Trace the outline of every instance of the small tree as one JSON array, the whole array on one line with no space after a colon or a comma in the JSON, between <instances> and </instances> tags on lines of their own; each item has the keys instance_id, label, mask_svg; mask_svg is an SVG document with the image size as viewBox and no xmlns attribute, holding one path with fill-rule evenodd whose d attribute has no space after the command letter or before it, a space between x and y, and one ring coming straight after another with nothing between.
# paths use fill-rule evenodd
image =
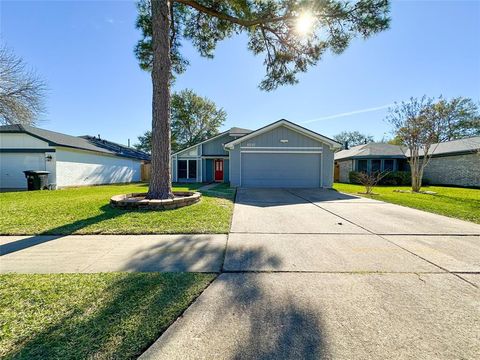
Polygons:
<instances>
[{"instance_id":1,"label":"small tree","mask_svg":"<svg viewBox=\"0 0 480 360\"><path fill-rule=\"evenodd\" d=\"M139 11L137 27L141 29L143 36L135 50L142 68L151 71L153 88L152 107L152 174L147 198L162 199L172 197L171 186L170 145L170 90L172 71L180 74L188 63L182 56L180 52L182 38L190 40L202 56L213 57L213 52L218 42L241 32L246 33L249 38L248 47L255 55L263 54L265 58L266 76L259 86L265 90L272 90L283 84L293 84L297 82L296 76L318 62L328 49L339 55L347 48L351 40L358 36L367 38L389 27L389 0L361 0L357 1L335 0L304 0L300 1L284 0L266 0L258 1L236 0L141 0L138 7Z\"/></svg>"},{"instance_id":2,"label":"small tree","mask_svg":"<svg viewBox=\"0 0 480 360\"><path fill-rule=\"evenodd\" d=\"M403 151L407 150L406 155L410 166L412 183L412 191L419 192L421 189L424 170L430 160L433 150L432 145L437 142L440 125L440 121L433 108L433 99L425 96L419 98L410 98L410 101L397 103L388 110L387 121L393 125L395 136L405 147L399 146Z\"/></svg>"},{"instance_id":3,"label":"small tree","mask_svg":"<svg viewBox=\"0 0 480 360\"><path fill-rule=\"evenodd\" d=\"M365 194L371 195L375 186L387 175L388 175L389 171L385 171L383 172L373 172L369 173L365 172L360 172L355 175L356 179L359 183L365 187Z\"/></svg>"},{"instance_id":4,"label":"small tree","mask_svg":"<svg viewBox=\"0 0 480 360\"><path fill-rule=\"evenodd\" d=\"M26 65L22 59L16 56L3 45L0 48L0 124L14 124L35 125L39 118L44 112L44 101L46 89L45 83L32 71L28 69Z\"/></svg>"},{"instance_id":5,"label":"small tree","mask_svg":"<svg viewBox=\"0 0 480 360\"><path fill-rule=\"evenodd\" d=\"M345 147L348 145L348 147L351 147L359 145L366 144L370 142L373 142L374 140L373 136L363 134L358 131L342 131L342 132L334 136L333 135L333 139L340 143Z\"/></svg>"}]
</instances>

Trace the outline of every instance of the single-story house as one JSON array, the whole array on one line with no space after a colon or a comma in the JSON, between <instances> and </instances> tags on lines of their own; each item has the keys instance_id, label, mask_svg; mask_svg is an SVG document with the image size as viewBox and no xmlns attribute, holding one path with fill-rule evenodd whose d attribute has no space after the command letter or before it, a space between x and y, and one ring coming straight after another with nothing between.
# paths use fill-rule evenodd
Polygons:
<instances>
[{"instance_id":1,"label":"single-story house","mask_svg":"<svg viewBox=\"0 0 480 360\"><path fill-rule=\"evenodd\" d=\"M0 127L0 189L24 189L28 186L23 170L44 170L50 172L48 181L51 188L133 182L141 180L141 164L150 159L149 155L141 151L92 136L82 136L78 137L24 125L8 125Z\"/></svg>"},{"instance_id":2,"label":"single-story house","mask_svg":"<svg viewBox=\"0 0 480 360\"><path fill-rule=\"evenodd\" d=\"M335 181L349 183L349 173L352 171L362 172L389 171L405 171L410 169L403 149L400 146L383 143L369 143L353 147L349 149L343 150L336 152L334 156L335 164Z\"/></svg>"},{"instance_id":3,"label":"single-story house","mask_svg":"<svg viewBox=\"0 0 480 360\"><path fill-rule=\"evenodd\" d=\"M283 119L253 131L234 127L211 138L176 153L172 154L172 176L174 182L229 182L231 186L246 187L262 187L275 188L302 187L307 188L321 187L330 188L333 183L333 157L334 151L341 147L341 144L327 137L289 121Z\"/></svg>"},{"instance_id":4,"label":"single-story house","mask_svg":"<svg viewBox=\"0 0 480 360\"><path fill-rule=\"evenodd\" d=\"M430 150L432 157L424 172L424 178L429 184L474 187L480 187L480 137L467 138L434 144ZM408 160L409 152L399 146L381 143L368 143L335 153L335 181L344 182L349 182L349 172L354 171L409 171Z\"/></svg>"}]
</instances>

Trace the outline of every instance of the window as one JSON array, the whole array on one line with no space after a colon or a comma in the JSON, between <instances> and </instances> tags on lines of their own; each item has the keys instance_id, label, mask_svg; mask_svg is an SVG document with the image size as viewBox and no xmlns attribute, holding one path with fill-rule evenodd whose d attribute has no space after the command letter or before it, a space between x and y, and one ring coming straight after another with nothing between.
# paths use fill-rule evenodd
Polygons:
<instances>
[{"instance_id":1,"label":"window","mask_svg":"<svg viewBox=\"0 0 480 360\"><path fill-rule=\"evenodd\" d=\"M178 168L177 171L177 176L179 179L183 179L187 178L187 160L178 160L177 164Z\"/></svg>"},{"instance_id":2,"label":"window","mask_svg":"<svg viewBox=\"0 0 480 360\"><path fill-rule=\"evenodd\" d=\"M376 172L380 172L381 170L381 160L371 160L371 171L372 173Z\"/></svg>"},{"instance_id":3,"label":"window","mask_svg":"<svg viewBox=\"0 0 480 360\"><path fill-rule=\"evenodd\" d=\"M188 178L191 179L195 179L196 177L197 165L197 161L195 160L188 160Z\"/></svg>"},{"instance_id":4,"label":"window","mask_svg":"<svg viewBox=\"0 0 480 360\"><path fill-rule=\"evenodd\" d=\"M393 171L394 169L394 160L388 159L389 160L384 160L384 169L382 170L387 171Z\"/></svg>"},{"instance_id":5,"label":"window","mask_svg":"<svg viewBox=\"0 0 480 360\"><path fill-rule=\"evenodd\" d=\"M407 160L401 159L399 160L398 161L398 170L401 171L410 171L410 167Z\"/></svg>"},{"instance_id":6,"label":"window","mask_svg":"<svg viewBox=\"0 0 480 360\"><path fill-rule=\"evenodd\" d=\"M367 172L367 160L358 160L357 163L357 171L360 172Z\"/></svg>"},{"instance_id":7,"label":"window","mask_svg":"<svg viewBox=\"0 0 480 360\"><path fill-rule=\"evenodd\" d=\"M180 179L195 179L197 176L197 160L178 160L177 165L178 166L177 173L177 178Z\"/></svg>"}]
</instances>

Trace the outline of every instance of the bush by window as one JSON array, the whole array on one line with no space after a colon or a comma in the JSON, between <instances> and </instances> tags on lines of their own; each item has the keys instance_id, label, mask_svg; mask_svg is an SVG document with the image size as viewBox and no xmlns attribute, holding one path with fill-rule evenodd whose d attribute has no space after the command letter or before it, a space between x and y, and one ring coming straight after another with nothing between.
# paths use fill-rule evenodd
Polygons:
<instances>
[{"instance_id":1,"label":"bush by window","mask_svg":"<svg viewBox=\"0 0 480 360\"><path fill-rule=\"evenodd\" d=\"M380 180L379 185L389 185L404 186L411 185L411 173L407 171L395 171L387 174L384 178ZM350 183L359 184L358 179L358 172L352 171L349 174Z\"/></svg>"}]
</instances>

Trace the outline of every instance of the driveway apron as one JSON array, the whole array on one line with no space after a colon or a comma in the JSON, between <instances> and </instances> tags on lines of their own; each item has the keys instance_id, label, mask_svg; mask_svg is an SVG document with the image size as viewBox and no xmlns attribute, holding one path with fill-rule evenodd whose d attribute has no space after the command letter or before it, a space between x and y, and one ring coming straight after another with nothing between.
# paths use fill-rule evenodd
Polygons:
<instances>
[{"instance_id":1,"label":"driveway apron","mask_svg":"<svg viewBox=\"0 0 480 360\"><path fill-rule=\"evenodd\" d=\"M183 315L142 355L141 359L469 359L480 358L480 293L479 289L480 229L479 225L377 201L320 189L239 189L221 275L215 280Z\"/></svg>"}]
</instances>

